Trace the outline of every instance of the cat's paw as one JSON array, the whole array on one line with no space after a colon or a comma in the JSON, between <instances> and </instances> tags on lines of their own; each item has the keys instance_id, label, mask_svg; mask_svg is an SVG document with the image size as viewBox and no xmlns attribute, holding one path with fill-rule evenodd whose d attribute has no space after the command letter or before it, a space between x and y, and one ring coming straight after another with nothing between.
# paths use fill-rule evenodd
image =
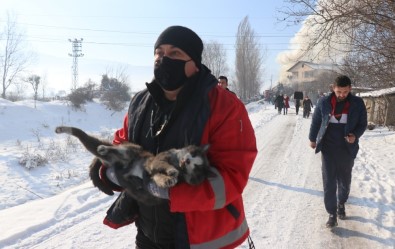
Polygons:
<instances>
[{"instance_id":1,"label":"cat's paw","mask_svg":"<svg viewBox=\"0 0 395 249\"><path fill-rule=\"evenodd\" d=\"M171 175L157 174L152 177L152 178L158 186L164 188L168 188L172 187L176 185L178 181L178 171L176 172L171 172Z\"/></svg>"},{"instance_id":2,"label":"cat's paw","mask_svg":"<svg viewBox=\"0 0 395 249\"><path fill-rule=\"evenodd\" d=\"M179 172L177 169L173 168L170 168L166 170L166 175L173 178L178 178Z\"/></svg>"}]
</instances>

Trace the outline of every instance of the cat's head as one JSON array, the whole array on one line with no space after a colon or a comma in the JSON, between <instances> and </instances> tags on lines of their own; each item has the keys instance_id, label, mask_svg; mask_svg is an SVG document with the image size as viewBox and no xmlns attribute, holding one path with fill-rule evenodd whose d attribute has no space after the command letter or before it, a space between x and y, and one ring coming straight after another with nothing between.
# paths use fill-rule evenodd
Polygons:
<instances>
[{"instance_id":1,"label":"cat's head","mask_svg":"<svg viewBox=\"0 0 395 249\"><path fill-rule=\"evenodd\" d=\"M201 183L209 177L213 177L217 175L211 171L211 169L209 161L207 157L207 152L209 148L209 145L196 146L194 145L190 145L179 150L178 155L179 162L179 166L181 169L182 175L185 181L189 184L193 185L197 185Z\"/></svg>"}]
</instances>

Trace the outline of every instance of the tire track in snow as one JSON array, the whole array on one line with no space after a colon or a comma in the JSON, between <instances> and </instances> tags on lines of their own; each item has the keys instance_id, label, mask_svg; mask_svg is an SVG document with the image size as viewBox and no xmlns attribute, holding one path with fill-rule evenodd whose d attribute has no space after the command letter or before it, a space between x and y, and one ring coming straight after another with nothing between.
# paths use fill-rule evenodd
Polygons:
<instances>
[{"instance_id":1,"label":"tire track in snow","mask_svg":"<svg viewBox=\"0 0 395 249\"><path fill-rule=\"evenodd\" d=\"M78 224L83 223L96 213L100 212L102 216L105 214L105 210L111 205L111 199L106 197L95 188L91 187L87 188L79 186L60 195L68 195L62 199L66 200L59 204L54 213L53 217L46 220L41 221L30 227L28 227L22 232L18 233L13 236L0 241L4 248L32 248L55 238L61 236L62 232L73 228ZM58 204L54 199L54 205ZM77 233L71 233L75 235Z\"/></svg>"},{"instance_id":2,"label":"tire track in snow","mask_svg":"<svg viewBox=\"0 0 395 249\"><path fill-rule=\"evenodd\" d=\"M257 138L258 154L250 175L250 180L243 194L245 203L247 219L250 227L252 239L256 238L265 243L254 245L258 248L354 248L393 248L394 242L394 214L393 203L388 205L389 211L381 218L377 211L388 209L378 206L378 200L386 200L386 196L392 196L387 192L392 190L392 180L377 167L378 172L356 173L357 179L353 178L350 199L346 209L351 217L345 221L339 220L339 226L330 231L324 226L328 216L324 208L322 183L320 154L314 154L313 150L308 147L308 135L311 119L304 119L300 117L279 115L255 129ZM372 194L376 200L373 205L366 202L364 196L371 198ZM357 188L359 184L369 186L368 193L364 193L364 189ZM373 180L382 185L374 187L368 184ZM360 156L369 161L369 151ZM239 248L249 248L246 244ZM371 166L375 162L367 162ZM376 187L376 191L370 189ZM360 162L356 161L356 165Z\"/></svg>"},{"instance_id":3,"label":"tire track in snow","mask_svg":"<svg viewBox=\"0 0 395 249\"><path fill-rule=\"evenodd\" d=\"M267 247L286 248L288 244L292 244L296 245L292 235L301 233L299 225L301 221L305 222L304 210L311 204L314 208L321 199L320 192L316 189L322 186L321 182L316 188L306 188L307 177L305 173L309 171L311 156L317 160L312 151L308 146L308 142L305 125L309 124L308 119L303 119L299 116L290 114L286 115L279 115L264 126L256 130L257 137L262 139L257 141L259 152L251 174L250 181L245 192L246 207L252 207L247 209L247 219L249 215L256 222L250 226L253 236L262 236L267 240L267 244L258 247ZM308 243L304 243L302 238L298 243L302 242L302 246L297 248L307 248ZM260 227L266 226L271 227L266 231L260 231ZM313 167L320 169L318 165L313 164ZM262 210L264 210L264 214L259 215ZM257 216L261 216L261 219L256 219ZM318 182L321 179L319 174ZM314 197L311 202L311 196Z\"/></svg>"}]
</instances>

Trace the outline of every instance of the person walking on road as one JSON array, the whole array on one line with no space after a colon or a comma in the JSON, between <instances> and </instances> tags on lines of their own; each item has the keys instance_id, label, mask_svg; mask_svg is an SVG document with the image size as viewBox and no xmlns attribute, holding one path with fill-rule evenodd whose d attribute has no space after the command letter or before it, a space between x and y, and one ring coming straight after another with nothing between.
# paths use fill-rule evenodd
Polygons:
<instances>
[{"instance_id":1,"label":"person walking on road","mask_svg":"<svg viewBox=\"0 0 395 249\"><path fill-rule=\"evenodd\" d=\"M108 211L103 223L115 229L135 222L137 230L135 241L136 249L211 248L235 248L248 239L250 232L244 211L242 194L257 153L255 134L244 104L233 94L219 87L216 78L202 62L203 41L195 32L184 26L170 26L159 35L152 51L154 60L153 80L146 84L146 89L135 94L130 103L129 109L122 123L122 128L116 131L113 142L115 145L130 142L138 144L143 150L155 154L190 145L210 145L207 154L211 166L210 170L216 175L198 185L192 186L185 183L180 183L170 188L160 188L147 175L135 170L129 170L123 175L115 174L120 167L103 165L99 168L102 181L114 190L122 191ZM162 199L157 205L148 205L131 197L128 193L135 189ZM119 181L120 176L124 181Z\"/></svg>"},{"instance_id":2,"label":"person walking on road","mask_svg":"<svg viewBox=\"0 0 395 249\"><path fill-rule=\"evenodd\" d=\"M295 106L296 114L297 116L299 111L300 105L300 100L299 99L295 99Z\"/></svg>"},{"instance_id":3,"label":"person walking on road","mask_svg":"<svg viewBox=\"0 0 395 249\"><path fill-rule=\"evenodd\" d=\"M289 106L290 108L289 101L289 96L288 98L287 94L285 94L283 100L284 105L283 110L283 114L286 115L288 111Z\"/></svg>"},{"instance_id":4,"label":"person walking on road","mask_svg":"<svg viewBox=\"0 0 395 249\"><path fill-rule=\"evenodd\" d=\"M326 227L331 228L337 225L337 218L342 219L346 219L345 204L349 197L351 182L353 165L359 149L359 139L363 134L367 127L367 113L365 105L361 98L351 94L351 81L348 77L343 75L336 78L334 84L334 91L328 96L321 98L316 107L313 114L309 133L310 147L314 149L316 153L321 152L322 168L322 174L324 193L324 202L326 211L329 213L329 218L326 223Z\"/></svg>"},{"instance_id":5,"label":"person walking on road","mask_svg":"<svg viewBox=\"0 0 395 249\"><path fill-rule=\"evenodd\" d=\"M222 88L227 90L232 93L235 94L233 91L229 90L228 85L228 78L225 76L219 76L218 79L218 85L222 87Z\"/></svg>"},{"instance_id":6,"label":"person walking on road","mask_svg":"<svg viewBox=\"0 0 395 249\"><path fill-rule=\"evenodd\" d=\"M275 100L275 106L278 110L278 114L281 114L281 111L284 106L283 95L281 94L277 96Z\"/></svg>"},{"instance_id":7,"label":"person walking on road","mask_svg":"<svg viewBox=\"0 0 395 249\"><path fill-rule=\"evenodd\" d=\"M313 109L313 106L312 101L308 98L310 97L306 96L302 103L303 107L303 118L309 118L311 110L312 107Z\"/></svg>"}]
</instances>

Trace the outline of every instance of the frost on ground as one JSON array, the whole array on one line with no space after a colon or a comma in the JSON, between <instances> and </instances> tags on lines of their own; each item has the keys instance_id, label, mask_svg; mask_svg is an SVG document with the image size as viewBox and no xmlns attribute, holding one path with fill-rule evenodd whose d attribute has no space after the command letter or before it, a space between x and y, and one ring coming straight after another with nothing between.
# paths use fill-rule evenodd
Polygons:
<instances>
[{"instance_id":1,"label":"frost on ground","mask_svg":"<svg viewBox=\"0 0 395 249\"><path fill-rule=\"evenodd\" d=\"M384 128L367 131L361 140L360 152L355 162L350 198L346 206L347 220L339 220L339 226L331 230L324 227L327 217L323 204L320 154L315 154L308 146L307 135L311 120L295 115L294 109L290 109L288 115L278 115L273 106L255 103L246 105L257 136L258 154L247 186L244 192L245 207L252 238L256 248L395 248L395 167L393 162L395 158L395 133ZM73 113L60 103L41 103L34 111L29 103L17 104L6 102L0 102L1 111L0 116L0 179L2 183L0 194L0 248L134 248L135 225L114 230L101 224L106 211L116 197L109 197L97 191L88 180L87 169L92 156L81 147L74 148L73 156L66 160L53 161L45 166L28 170L17 163L21 155L20 144L37 145L37 136L31 133L32 129L40 130L43 143L53 141L60 146L68 137L56 135L51 129L61 124L80 127L92 134L101 135L120 127L123 114L114 117L99 104L92 103L86 107L86 113ZM12 116L20 107L24 116ZM249 244L245 243L238 248L247 249ZM16 122L17 118L31 120ZM9 115L16 119L8 119ZM45 127L41 124L45 121Z\"/></svg>"}]
</instances>

